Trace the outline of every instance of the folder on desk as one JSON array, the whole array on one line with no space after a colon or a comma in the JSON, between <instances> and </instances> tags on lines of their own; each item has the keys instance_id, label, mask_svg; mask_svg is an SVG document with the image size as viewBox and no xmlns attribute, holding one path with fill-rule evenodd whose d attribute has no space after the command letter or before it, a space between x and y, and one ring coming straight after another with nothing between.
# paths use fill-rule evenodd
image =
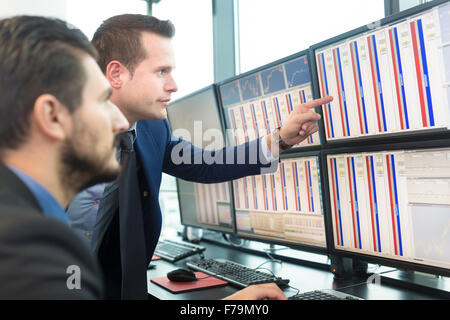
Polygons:
<instances>
[{"instance_id":1,"label":"folder on desk","mask_svg":"<svg viewBox=\"0 0 450 320\"><path fill-rule=\"evenodd\" d=\"M228 284L228 282L213 276L208 276L207 274L200 272L195 272L199 280L187 282L175 282L171 281L165 276L151 279L150 281L164 288L173 293L179 293L197 290L205 288L209 288L221 286Z\"/></svg>"}]
</instances>

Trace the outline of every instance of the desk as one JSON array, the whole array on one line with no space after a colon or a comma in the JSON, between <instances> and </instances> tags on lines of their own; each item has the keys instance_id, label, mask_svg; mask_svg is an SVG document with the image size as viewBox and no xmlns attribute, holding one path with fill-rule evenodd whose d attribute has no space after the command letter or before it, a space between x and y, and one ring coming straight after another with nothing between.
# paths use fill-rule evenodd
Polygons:
<instances>
[{"instance_id":1,"label":"desk","mask_svg":"<svg viewBox=\"0 0 450 320\"><path fill-rule=\"evenodd\" d=\"M335 280L333 274L329 271L321 268L317 268L296 263L287 262L283 261L282 263L272 262L265 263L262 267L270 269L276 275L280 277L290 279L290 286L297 288L302 292L312 291L319 289L334 289L340 291L366 299L373 300L419 300L442 299L438 296L434 295L397 287L381 283L380 285L366 283L366 279L359 278L343 280ZM158 260L151 262L157 267L147 271L148 285L148 291L150 295L159 300L218 300L235 292L240 289L230 285L182 293L174 294L151 282L150 279L164 276L170 271L179 268L186 268L186 262L193 258L198 258L198 256L194 256L172 263L162 260ZM204 255L207 258L224 258L254 268L269 260L269 258L254 254L240 251L238 247L229 247L207 241L203 241L199 243L206 248ZM290 288L283 291L287 297L294 295L298 291Z\"/></svg>"}]
</instances>

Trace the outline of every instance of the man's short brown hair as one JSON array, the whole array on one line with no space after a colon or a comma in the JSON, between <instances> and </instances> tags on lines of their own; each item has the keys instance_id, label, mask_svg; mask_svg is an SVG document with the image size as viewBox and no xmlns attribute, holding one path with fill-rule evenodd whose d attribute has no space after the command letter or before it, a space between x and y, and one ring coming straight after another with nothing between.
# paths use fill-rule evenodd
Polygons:
<instances>
[{"instance_id":1,"label":"man's short brown hair","mask_svg":"<svg viewBox=\"0 0 450 320\"><path fill-rule=\"evenodd\" d=\"M43 94L52 94L72 112L82 104L82 95L87 77L81 61L84 54L97 58L96 50L82 32L61 20L34 16L18 16L0 20L0 153L7 149L16 149L25 141L28 136L30 125L30 118L36 99Z\"/></svg>"},{"instance_id":2,"label":"man's short brown hair","mask_svg":"<svg viewBox=\"0 0 450 320\"><path fill-rule=\"evenodd\" d=\"M114 16L104 21L94 34L92 41L99 54L98 63L102 71L106 73L106 68L110 61L116 60L125 65L132 74L139 63L146 58L146 52L142 45L141 36L142 32L151 32L169 38L173 38L175 31L174 25L168 20L163 21L151 16L136 14L124 14L122 15Z\"/></svg>"}]
</instances>

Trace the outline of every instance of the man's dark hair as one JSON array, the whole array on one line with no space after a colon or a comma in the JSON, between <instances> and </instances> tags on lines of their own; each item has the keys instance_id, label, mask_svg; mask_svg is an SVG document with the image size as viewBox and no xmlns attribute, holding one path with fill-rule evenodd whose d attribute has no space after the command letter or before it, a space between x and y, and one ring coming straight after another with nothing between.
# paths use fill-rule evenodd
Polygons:
<instances>
[{"instance_id":1,"label":"man's dark hair","mask_svg":"<svg viewBox=\"0 0 450 320\"><path fill-rule=\"evenodd\" d=\"M70 26L63 20L32 16L18 16L0 20L0 153L5 149L16 149L26 140L30 125L29 121L36 99L43 94L50 94L54 96L72 112L81 105L84 85L86 77L81 61L84 53L97 59L96 50L81 31Z\"/></svg>"},{"instance_id":2,"label":"man's dark hair","mask_svg":"<svg viewBox=\"0 0 450 320\"><path fill-rule=\"evenodd\" d=\"M141 39L142 32L150 32L168 38L172 38L175 33L175 26L168 20L163 21L151 16L136 14L124 14L122 15L114 16L104 21L94 34L92 41L99 54L98 63L104 74L106 72L106 68L110 61L116 60L124 64L130 72L132 74L139 63L147 57L147 53L143 47Z\"/></svg>"}]
</instances>

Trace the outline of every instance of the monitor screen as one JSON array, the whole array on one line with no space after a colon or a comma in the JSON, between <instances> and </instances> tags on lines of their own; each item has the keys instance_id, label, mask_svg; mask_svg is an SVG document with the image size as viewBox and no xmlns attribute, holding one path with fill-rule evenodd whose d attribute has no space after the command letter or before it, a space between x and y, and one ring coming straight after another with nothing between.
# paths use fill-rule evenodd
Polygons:
<instances>
[{"instance_id":1,"label":"monitor screen","mask_svg":"<svg viewBox=\"0 0 450 320\"><path fill-rule=\"evenodd\" d=\"M327 154L329 194L332 217L332 225L334 246L336 250L362 254L397 262L413 263L422 266L439 268L449 275L450 272L450 148L384 151L365 153Z\"/></svg>"},{"instance_id":2,"label":"monitor screen","mask_svg":"<svg viewBox=\"0 0 450 320\"><path fill-rule=\"evenodd\" d=\"M322 204L319 153L311 151L301 155L291 152L289 157L280 161L278 169L275 173L251 176L233 181L233 200L235 209L236 231L239 236L267 242L320 251L326 250L325 222ZM228 80L218 85L227 131L228 142L234 146L269 134L277 128L282 126L296 106L313 99L308 52L302 52L274 62ZM321 143L319 132L316 132L293 148L319 147Z\"/></svg>"},{"instance_id":3,"label":"monitor screen","mask_svg":"<svg viewBox=\"0 0 450 320\"><path fill-rule=\"evenodd\" d=\"M190 142L196 146L210 151L220 149L225 146L221 118L216 97L215 86L212 85L170 103L167 109L169 120L173 134ZM177 183L181 221L183 225L207 228L213 230L225 232L233 232L234 228L232 217L231 194L231 186L229 182L214 184L205 184L189 182L178 178Z\"/></svg>"},{"instance_id":4,"label":"monitor screen","mask_svg":"<svg viewBox=\"0 0 450 320\"><path fill-rule=\"evenodd\" d=\"M325 138L329 141L352 138L371 137L390 134L401 135L428 130L448 130L450 122L450 3L420 12L384 26L373 24L367 27L365 32L350 36L337 37L313 47L321 96L333 95L334 100L323 108Z\"/></svg>"},{"instance_id":5,"label":"monitor screen","mask_svg":"<svg viewBox=\"0 0 450 320\"><path fill-rule=\"evenodd\" d=\"M309 63L307 53L300 53L281 62L276 62L234 78L219 85L220 96L228 131L229 144L238 145L253 139L264 136L281 126L288 119L289 115L295 106L313 99ZM304 147L320 145L320 137L318 131L294 147Z\"/></svg>"},{"instance_id":6,"label":"monitor screen","mask_svg":"<svg viewBox=\"0 0 450 320\"><path fill-rule=\"evenodd\" d=\"M280 160L278 169L276 173L247 177L233 181L234 198L236 221L236 230L238 235L292 246L301 246L313 248L326 248L325 222L322 202L321 179L321 173L318 156L297 156Z\"/></svg>"}]
</instances>

